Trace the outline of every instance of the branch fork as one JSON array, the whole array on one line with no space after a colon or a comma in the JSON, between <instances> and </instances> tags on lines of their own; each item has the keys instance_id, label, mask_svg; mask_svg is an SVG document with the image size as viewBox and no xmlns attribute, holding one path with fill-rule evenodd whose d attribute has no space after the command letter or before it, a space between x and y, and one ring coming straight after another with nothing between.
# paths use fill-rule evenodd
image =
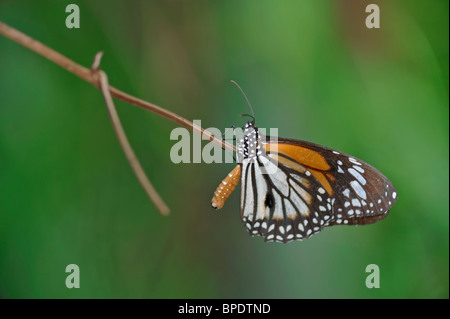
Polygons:
<instances>
[{"instance_id":1,"label":"branch fork","mask_svg":"<svg viewBox=\"0 0 450 319\"><path fill-rule=\"evenodd\" d=\"M162 215L169 215L169 208L161 198L147 177L130 144L123 129L112 98L114 97L157 114L198 134L226 150L236 151L235 146L215 136L210 132L188 120L168 110L151 103L130 95L109 85L106 73L100 69L100 63L104 52L98 52L95 56L90 69L82 66L58 52L38 41L0 21L0 34L42 56L100 89L104 97L108 112L116 134L127 159L135 174L148 196L158 209Z\"/></svg>"}]
</instances>

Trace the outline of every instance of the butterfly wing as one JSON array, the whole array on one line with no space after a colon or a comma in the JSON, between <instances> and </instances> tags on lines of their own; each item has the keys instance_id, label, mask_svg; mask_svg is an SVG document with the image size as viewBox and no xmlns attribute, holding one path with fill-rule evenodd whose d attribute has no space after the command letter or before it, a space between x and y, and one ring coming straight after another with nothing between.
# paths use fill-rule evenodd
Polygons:
<instances>
[{"instance_id":1,"label":"butterfly wing","mask_svg":"<svg viewBox=\"0 0 450 319\"><path fill-rule=\"evenodd\" d=\"M273 149L277 149L278 154L284 154L288 156L293 156L295 160L308 168L333 197L333 212L334 219L329 225L340 224L359 225L372 223L384 218L397 200L397 192L390 180L385 177L382 173L364 161L329 148L308 142L289 139L280 139ZM268 143L268 148L272 148Z\"/></svg>"},{"instance_id":2,"label":"butterfly wing","mask_svg":"<svg viewBox=\"0 0 450 319\"><path fill-rule=\"evenodd\" d=\"M318 232L332 221L332 199L321 185L306 168L293 162L291 167L280 163L269 156L259 156L251 160L245 159L242 164L241 187L241 216L246 226L248 232L252 235L259 235L265 237L266 241L288 242L294 240L302 240ZM265 174L264 172L273 172Z\"/></svg>"},{"instance_id":3,"label":"butterfly wing","mask_svg":"<svg viewBox=\"0 0 450 319\"><path fill-rule=\"evenodd\" d=\"M320 231L323 227L340 224L355 225L369 224L384 218L397 199L397 192L391 182L381 173L367 163L343 153L312 143L290 139L278 139L277 143L262 144L265 151L263 155L242 161L241 188L241 216L250 234L263 236L268 241L286 242L306 238ZM264 175L264 171L272 172Z\"/></svg>"}]
</instances>

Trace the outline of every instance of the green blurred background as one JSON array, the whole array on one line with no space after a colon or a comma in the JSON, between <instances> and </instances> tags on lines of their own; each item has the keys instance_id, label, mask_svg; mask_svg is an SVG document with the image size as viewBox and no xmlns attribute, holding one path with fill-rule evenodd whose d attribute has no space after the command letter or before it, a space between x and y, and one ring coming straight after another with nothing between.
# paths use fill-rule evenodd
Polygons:
<instances>
[{"instance_id":1,"label":"green blurred background","mask_svg":"<svg viewBox=\"0 0 450 319\"><path fill-rule=\"evenodd\" d=\"M222 211L216 212L210 206L211 196L223 177L233 168L234 164L172 164L168 153L175 142L168 139L174 123L120 101L115 101L127 134L148 175L173 212L168 218L160 216L141 188L126 161L114 133L100 92L84 81L0 35L0 297L11 298L449 298L449 44L449 1L331 1L327 0L289 1L122 1L0 0L0 19L85 66L90 66L95 52L105 51L102 67L108 74L111 84L131 94L167 108L189 119L201 119L204 127L242 126L246 120L238 116L249 111L239 91L228 82L233 79L239 82L251 100L260 127L277 127L281 136L311 141L357 156L381 170L395 184L400 198L385 221L362 227L332 227L306 241L287 244L265 243L260 237L250 238L240 220L239 191L233 194ZM381 9L381 30L365 28L365 5L376 2ZM81 268L81 289L65 288L65 267L73 262ZM80 5L81 29L67 29L65 8L70 2ZM381 289L367 289L365 267L375 262L381 270Z\"/></svg>"}]
</instances>

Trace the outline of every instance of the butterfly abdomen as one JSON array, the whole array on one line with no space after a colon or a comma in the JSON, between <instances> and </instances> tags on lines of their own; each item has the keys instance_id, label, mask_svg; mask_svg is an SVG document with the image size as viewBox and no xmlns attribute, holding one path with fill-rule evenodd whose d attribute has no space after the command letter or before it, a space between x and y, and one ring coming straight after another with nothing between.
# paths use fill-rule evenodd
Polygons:
<instances>
[{"instance_id":1,"label":"butterfly abdomen","mask_svg":"<svg viewBox=\"0 0 450 319\"><path fill-rule=\"evenodd\" d=\"M240 165L237 165L223 180L216 190L213 197L212 202L212 207L216 209L221 209L228 198L234 190L239 182L240 178L241 170Z\"/></svg>"}]
</instances>

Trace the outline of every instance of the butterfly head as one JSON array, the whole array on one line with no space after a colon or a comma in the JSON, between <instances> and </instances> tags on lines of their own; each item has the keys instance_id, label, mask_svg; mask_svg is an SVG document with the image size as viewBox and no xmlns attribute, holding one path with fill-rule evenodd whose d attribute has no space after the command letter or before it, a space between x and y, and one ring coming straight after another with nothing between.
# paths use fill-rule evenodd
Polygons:
<instances>
[{"instance_id":1,"label":"butterfly head","mask_svg":"<svg viewBox=\"0 0 450 319\"><path fill-rule=\"evenodd\" d=\"M243 128L244 132L247 131L251 130L253 127L253 129L257 129L257 127L255 125L255 121L253 118L251 121L247 121Z\"/></svg>"}]
</instances>

